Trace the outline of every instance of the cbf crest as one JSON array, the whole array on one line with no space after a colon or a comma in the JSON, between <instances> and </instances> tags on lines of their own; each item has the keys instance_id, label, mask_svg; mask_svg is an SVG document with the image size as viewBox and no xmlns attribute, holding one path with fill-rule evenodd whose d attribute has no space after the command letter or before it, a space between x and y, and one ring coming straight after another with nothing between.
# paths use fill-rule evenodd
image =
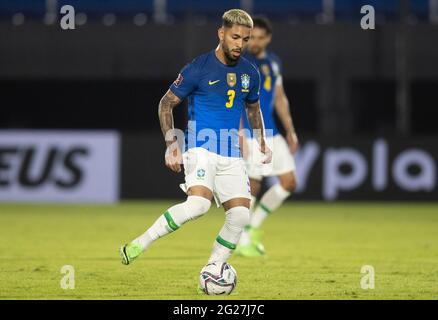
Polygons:
<instances>
[{"instance_id":1,"label":"cbf crest","mask_svg":"<svg viewBox=\"0 0 438 320\"><path fill-rule=\"evenodd\" d=\"M241 81L242 91L247 91L249 89L250 83L250 76L247 74L243 74L241 77Z\"/></svg>"},{"instance_id":2,"label":"cbf crest","mask_svg":"<svg viewBox=\"0 0 438 320\"><path fill-rule=\"evenodd\" d=\"M203 169L198 169L197 172L197 179L204 179L205 175L205 170Z\"/></svg>"},{"instance_id":3,"label":"cbf crest","mask_svg":"<svg viewBox=\"0 0 438 320\"><path fill-rule=\"evenodd\" d=\"M237 79L236 81L237 76L236 78L236 73L227 73L227 82L230 87L234 87L235 86Z\"/></svg>"},{"instance_id":4,"label":"cbf crest","mask_svg":"<svg viewBox=\"0 0 438 320\"><path fill-rule=\"evenodd\" d=\"M268 64L262 64L261 66L261 70L264 76L266 76L270 75L270 70Z\"/></svg>"}]
</instances>

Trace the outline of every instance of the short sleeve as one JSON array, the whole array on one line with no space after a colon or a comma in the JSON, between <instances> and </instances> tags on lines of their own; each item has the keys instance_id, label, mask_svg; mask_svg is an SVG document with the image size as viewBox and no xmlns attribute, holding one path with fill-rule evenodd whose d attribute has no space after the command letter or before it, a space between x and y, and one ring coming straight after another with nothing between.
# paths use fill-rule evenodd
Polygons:
<instances>
[{"instance_id":1,"label":"short sleeve","mask_svg":"<svg viewBox=\"0 0 438 320\"><path fill-rule=\"evenodd\" d=\"M273 54L272 55L272 61L271 65L273 70L274 75L277 76L281 76L283 72L283 65L281 59L277 56Z\"/></svg>"},{"instance_id":2,"label":"short sleeve","mask_svg":"<svg viewBox=\"0 0 438 320\"><path fill-rule=\"evenodd\" d=\"M247 103L254 103L258 101L259 100L260 92L260 84L261 80L260 79L260 75L257 69L254 68L254 72L252 73L253 75L251 81L249 94L247 95L246 100Z\"/></svg>"},{"instance_id":3,"label":"short sleeve","mask_svg":"<svg viewBox=\"0 0 438 320\"><path fill-rule=\"evenodd\" d=\"M280 59L276 56L274 56L271 64L274 75L276 78L276 85L281 85L282 83L282 63Z\"/></svg>"},{"instance_id":4,"label":"short sleeve","mask_svg":"<svg viewBox=\"0 0 438 320\"><path fill-rule=\"evenodd\" d=\"M198 82L197 72L196 67L193 62L186 65L181 71L178 75L177 79L174 81L170 87L171 91L182 100L188 96L197 88Z\"/></svg>"}]
</instances>

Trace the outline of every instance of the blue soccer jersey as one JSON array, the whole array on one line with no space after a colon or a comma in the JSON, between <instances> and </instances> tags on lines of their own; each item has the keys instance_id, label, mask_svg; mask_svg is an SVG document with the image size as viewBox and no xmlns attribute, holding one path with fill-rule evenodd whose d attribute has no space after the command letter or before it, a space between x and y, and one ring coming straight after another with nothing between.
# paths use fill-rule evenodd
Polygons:
<instances>
[{"instance_id":1,"label":"blue soccer jersey","mask_svg":"<svg viewBox=\"0 0 438 320\"><path fill-rule=\"evenodd\" d=\"M236 65L230 66L223 64L216 56L213 50L196 58L184 67L173 84L170 86L170 90L181 99L188 98L188 124L185 135L186 141L185 150L196 147L202 147L212 152L229 157L240 157L240 151L238 139L238 133L241 116L246 103L253 103L259 101L260 76L254 65L241 56Z\"/></svg>"},{"instance_id":2,"label":"blue soccer jersey","mask_svg":"<svg viewBox=\"0 0 438 320\"><path fill-rule=\"evenodd\" d=\"M267 52L264 58L259 59L248 52L244 56L258 68L261 76L260 101L261 111L263 116L264 124L266 131L266 136L277 135L279 132L275 122L274 113L274 98L275 86L281 76L281 62L277 56L272 53ZM243 127L249 130L245 130L246 133L251 133L249 124L245 113L243 116Z\"/></svg>"}]
</instances>

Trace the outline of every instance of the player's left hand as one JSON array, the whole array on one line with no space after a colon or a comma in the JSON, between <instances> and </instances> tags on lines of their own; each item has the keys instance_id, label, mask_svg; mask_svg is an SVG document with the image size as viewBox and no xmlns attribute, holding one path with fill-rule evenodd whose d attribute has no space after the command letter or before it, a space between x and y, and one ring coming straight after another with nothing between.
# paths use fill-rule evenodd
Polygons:
<instances>
[{"instance_id":1,"label":"player's left hand","mask_svg":"<svg viewBox=\"0 0 438 320\"><path fill-rule=\"evenodd\" d=\"M165 157L165 164L168 168L177 173L181 172L181 165L183 162L182 158L182 154L177 142L174 142L168 146L166 150Z\"/></svg>"},{"instance_id":2,"label":"player's left hand","mask_svg":"<svg viewBox=\"0 0 438 320\"><path fill-rule=\"evenodd\" d=\"M286 135L286 139L289 147L290 152L293 154L295 154L299 146L299 141L295 132L291 132Z\"/></svg>"},{"instance_id":3,"label":"player's left hand","mask_svg":"<svg viewBox=\"0 0 438 320\"><path fill-rule=\"evenodd\" d=\"M260 150L265 156L264 160L262 162L263 164L267 164L271 162L272 160L272 152L268 146L267 146L266 142L263 142L261 145Z\"/></svg>"}]
</instances>

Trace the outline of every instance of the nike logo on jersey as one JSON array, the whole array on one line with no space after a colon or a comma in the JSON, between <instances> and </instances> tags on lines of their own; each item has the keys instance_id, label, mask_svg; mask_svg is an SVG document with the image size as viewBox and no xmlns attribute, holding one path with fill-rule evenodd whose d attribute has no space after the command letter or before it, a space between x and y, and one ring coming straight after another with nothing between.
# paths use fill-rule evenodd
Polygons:
<instances>
[{"instance_id":1,"label":"nike logo on jersey","mask_svg":"<svg viewBox=\"0 0 438 320\"><path fill-rule=\"evenodd\" d=\"M211 85L213 85L219 82L221 80L217 80L213 81L209 80L208 84Z\"/></svg>"}]
</instances>

